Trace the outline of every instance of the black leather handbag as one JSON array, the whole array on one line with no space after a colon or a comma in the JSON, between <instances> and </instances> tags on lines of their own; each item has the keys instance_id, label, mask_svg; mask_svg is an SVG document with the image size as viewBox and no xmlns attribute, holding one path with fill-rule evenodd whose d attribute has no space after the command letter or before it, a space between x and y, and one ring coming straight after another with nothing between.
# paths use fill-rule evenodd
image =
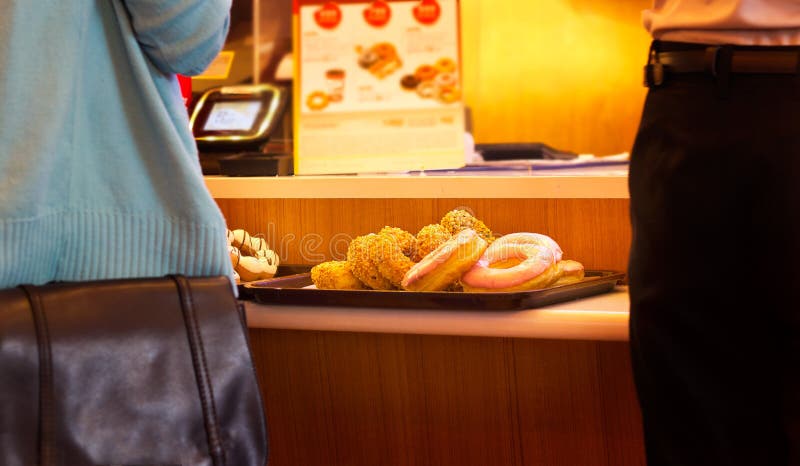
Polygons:
<instances>
[{"instance_id":1,"label":"black leather handbag","mask_svg":"<svg viewBox=\"0 0 800 466\"><path fill-rule=\"evenodd\" d=\"M225 277L193 278L170 276L162 278L116 280L76 283L59 283L0 290L0 466L265 466L267 459L267 432L261 396L250 353L243 307L235 299L230 281Z\"/></svg>"}]
</instances>

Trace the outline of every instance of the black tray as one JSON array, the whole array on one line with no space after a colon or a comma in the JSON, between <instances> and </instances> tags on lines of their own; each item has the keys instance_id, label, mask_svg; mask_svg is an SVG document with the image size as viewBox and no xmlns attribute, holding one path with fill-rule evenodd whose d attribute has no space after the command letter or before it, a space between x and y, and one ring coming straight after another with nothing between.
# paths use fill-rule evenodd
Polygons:
<instances>
[{"instance_id":1,"label":"black tray","mask_svg":"<svg viewBox=\"0 0 800 466\"><path fill-rule=\"evenodd\" d=\"M253 296L256 302L267 304L318 306L372 307L416 309L502 311L529 309L590 296L611 291L624 276L621 272L602 270L587 270L583 281L538 290L515 292L479 293L459 292L427 292L360 290L323 290L312 288L303 288L313 284L308 273L296 274L262 281L250 282L244 285L249 295Z\"/></svg>"},{"instance_id":2,"label":"black tray","mask_svg":"<svg viewBox=\"0 0 800 466\"><path fill-rule=\"evenodd\" d=\"M276 273L273 279L286 276L302 274L308 272L312 266L299 264L279 264L277 268ZM252 289L245 286L249 283L256 283L254 282L245 282L239 281L237 284L239 295L239 299L246 300L254 300ZM262 281L258 281L258 283L262 283Z\"/></svg>"}]
</instances>

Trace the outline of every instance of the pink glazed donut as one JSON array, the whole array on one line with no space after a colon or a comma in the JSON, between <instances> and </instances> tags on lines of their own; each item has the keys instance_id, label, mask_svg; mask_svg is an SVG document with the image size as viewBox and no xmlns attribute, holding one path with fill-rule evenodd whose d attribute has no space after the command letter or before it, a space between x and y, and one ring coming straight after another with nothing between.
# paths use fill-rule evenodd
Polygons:
<instances>
[{"instance_id":1,"label":"pink glazed donut","mask_svg":"<svg viewBox=\"0 0 800 466\"><path fill-rule=\"evenodd\" d=\"M468 228L458 233L429 253L407 271L401 283L402 288L409 291L442 291L455 282L478 261L487 248L488 242L478 235L475 230Z\"/></svg>"},{"instance_id":2,"label":"pink glazed donut","mask_svg":"<svg viewBox=\"0 0 800 466\"><path fill-rule=\"evenodd\" d=\"M560 276L558 264L563 254L561 248L553 239L545 235L536 233L513 233L501 237L490 245L476 264L460 278L465 292L489 292L534 290L544 288L554 283Z\"/></svg>"}]
</instances>

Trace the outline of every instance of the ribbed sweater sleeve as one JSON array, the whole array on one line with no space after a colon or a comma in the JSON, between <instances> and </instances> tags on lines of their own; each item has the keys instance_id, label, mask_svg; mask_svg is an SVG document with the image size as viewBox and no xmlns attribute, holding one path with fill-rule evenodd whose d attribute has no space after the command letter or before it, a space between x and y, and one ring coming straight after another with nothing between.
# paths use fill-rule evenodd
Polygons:
<instances>
[{"instance_id":1,"label":"ribbed sweater sleeve","mask_svg":"<svg viewBox=\"0 0 800 466\"><path fill-rule=\"evenodd\" d=\"M169 74L197 75L207 67L222 48L229 28L231 0L124 0L137 40L148 57L160 71Z\"/></svg>"}]
</instances>

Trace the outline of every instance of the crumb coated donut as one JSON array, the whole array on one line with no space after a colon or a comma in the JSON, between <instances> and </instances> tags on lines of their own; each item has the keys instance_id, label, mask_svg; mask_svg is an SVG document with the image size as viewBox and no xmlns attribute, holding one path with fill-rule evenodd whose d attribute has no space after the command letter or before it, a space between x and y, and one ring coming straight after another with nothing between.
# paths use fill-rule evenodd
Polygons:
<instances>
[{"instance_id":1,"label":"crumb coated donut","mask_svg":"<svg viewBox=\"0 0 800 466\"><path fill-rule=\"evenodd\" d=\"M558 278L553 285L563 285L582 281L585 276L585 270L583 264L574 260L562 260L557 262L558 268Z\"/></svg>"},{"instance_id":2,"label":"crumb coated donut","mask_svg":"<svg viewBox=\"0 0 800 466\"><path fill-rule=\"evenodd\" d=\"M416 262L418 262L424 257L445 242L452 236L447 229L440 224L431 224L423 227L416 235L416 249L415 254L412 259Z\"/></svg>"},{"instance_id":3,"label":"crumb coated donut","mask_svg":"<svg viewBox=\"0 0 800 466\"><path fill-rule=\"evenodd\" d=\"M349 243L347 254L347 262L349 262L351 270L354 276L369 287L378 290L389 290L394 288L390 281L383 276L378 269L377 265L374 261L371 249L373 242L378 235L374 233L356 237Z\"/></svg>"},{"instance_id":4,"label":"crumb coated donut","mask_svg":"<svg viewBox=\"0 0 800 466\"><path fill-rule=\"evenodd\" d=\"M482 238L491 243L494 239L493 233L484 223L473 216L465 210L459 209L454 209L449 212L441 219L440 223L452 236L464 229L470 228L476 231Z\"/></svg>"},{"instance_id":5,"label":"crumb coated donut","mask_svg":"<svg viewBox=\"0 0 800 466\"><path fill-rule=\"evenodd\" d=\"M354 276L347 261L328 261L316 265L311 269L310 276L313 282L318 289L333 289L342 290L347 289L362 290L367 288L363 283Z\"/></svg>"},{"instance_id":6,"label":"crumb coated donut","mask_svg":"<svg viewBox=\"0 0 800 466\"><path fill-rule=\"evenodd\" d=\"M489 246L475 265L460 278L465 291L474 292L524 291L545 288L556 282L561 272L557 263L561 260L562 252L557 243L548 236L536 233L515 233L500 237Z\"/></svg>"},{"instance_id":7,"label":"crumb coated donut","mask_svg":"<svg viewBox=\"0 0 800 466\"><path fill-rule=\"evenodd\" d=\"M439 291L444 290L451 286L468 270L477 262L487 248L488 243L478 235L476 231L468 228L461 231L427 255L407 272L401 283L402 288L411 291Z\"/></svg>"},{"instance_id":8,"label":"crumb coated donut","mask_svg":"<svg viewBox=\"0 0 800 466\"><path fill-rule=\"evenodd\" d=\"M377 266L379 273L391 283L395 287L400 287L402 281L405 275L415 264L403 251L400 244L391 233L379 233L376 237L371 240L370 249L372 260Z\"/></svg>"},{"instance_id":9,"label":"crumb coated donut","mask_svg":"<svg viewBox=\"0 0 800 466\"><path fill-rule=\"evenodd\" d=\"M388 235L394 239L404 255L408 257L412 257L416 249L416 237L409 232L397 227L384 226L379 232L378 235Z\"/></svg>"}]
</instances>

